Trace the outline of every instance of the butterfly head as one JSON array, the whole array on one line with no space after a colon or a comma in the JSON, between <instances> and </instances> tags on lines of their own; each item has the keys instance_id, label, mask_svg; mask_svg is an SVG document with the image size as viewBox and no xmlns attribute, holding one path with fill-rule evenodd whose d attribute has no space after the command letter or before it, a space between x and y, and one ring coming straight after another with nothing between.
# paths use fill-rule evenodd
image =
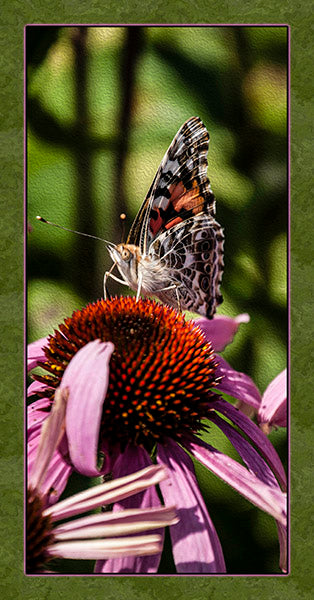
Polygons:
<instances>
[{"instance_id":1,"label":"butterfly head","mask_svg":"<svg viewBox=\"0 0 314 600\"><path fill-rule=\"evenodd\" d=\"M108 250L113 261L117 266L121 274L128 283L131 288L136 289L137 287L137 281L138 263L140 259L140 251L137 245L121 243L117 245L111 244L107 246Z\"/></svg>"},{"instance_id":2,"label":"butterfly head","mask_svg":"<svg viewBox=\"0 0 314 600\"><path fill-rule=\"evenodd\" d=\"M117 245L111 244L107 246L109 252L111 257L118 265L123 264L128 264L135 260L138 260L139 252L139 248L132 244L127 244L121 243Z\"/></svg>"}]
</instances>

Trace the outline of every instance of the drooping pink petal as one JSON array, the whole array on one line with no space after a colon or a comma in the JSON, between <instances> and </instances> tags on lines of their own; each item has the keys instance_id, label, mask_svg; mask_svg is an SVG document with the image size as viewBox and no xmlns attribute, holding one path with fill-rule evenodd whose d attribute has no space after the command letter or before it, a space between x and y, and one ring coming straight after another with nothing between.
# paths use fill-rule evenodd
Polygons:
<instances>
[{"instance_id":1,"label":"drooping pink petal","mask_svg":"<svg viewBox=\"0 0 314 600\"><path fill-rule=\"evenodd\" d=\"M225 346L231 343L241 323L245 323L249 322L250 318L248 314L241 314L234 318L222 315L216 315L211 320L204 318L195 319L195 323L203 332L208 342L210 341L215 352L220 352L224 350Z\"/></svg>"},{"instance_id":2,"label":"drooping pink petal","mask_svg":"<svg viewBox=\"0 0 314 600\"><path fill-rule=\"evenodd\" d=\"M268 465L250 443L244 438L232 427L226 421L222 419L216 414L211 417L211 421L213 422L223 431L239 454L249 469L251 473L255 474L259 479L269 485L279 489L279 485L274 475ZM286 531L286 527L276 521L278 531L278 535L280 547L280 560L279 565L282 570L286 569L287 540Z\"/></svg>"},{"instance_id":3,"label":"drooping pink petal","mask_svg":"<svg viewBox=\"0 0 314 600\"><path fill-rule=\"evenodd\" d=\"M159 566L161 555L161 551L151 556L125 557L117 558L105 561L97 561L94 572L101 573L156 573ZM147 452L142 448L129 445L114 464L113 471L114 478L124 476L136 469L142 468L151 463L151 460ZM117 511L132 508L141 508L160 507L161 503L157 493L155 487L151 487L126 499L115 503L112 510ZM164 536L164 530L159 528L158 532L161 536L162 543L161 548L162 548Z\"/></svg>"},{"instance_id":4,"label":"drooping pink petal","mask_svg":"<svg viewBox=\"0 0 314 600\"><path fill-rule=\"evenodd\" d=\"M46 472L44 481L41 485L41 493L46 499L48 504L52 504L56 502L65 488L69 477L73 469L70 465L66 463L60 453L56 449L50 461L49 466ZM34 467L40 435L39 434L37 440L33 440L32 444L32 448L28 448L27 465L29 474L31 473Z\"/></svg>"},{"instance_id":5,"label":"drooping pink petal","mask_svg":"<svg viewBox=\"0 0 314 600\"><path fill-rule=\"evenodd\" d=\"M163 531L163 527L178 521L173 507L158 507L157 509L120 511L115 513L103 513L73 520L63 524L53 529L55 542L49 550L52 556L67 558L97 559L97 564L108 566L102 572L110 572L109 567L113 566L113 572L120 572L117 567L122 556L126 562L125 566L130 561L136 565L138 559L141 567L146 566L144 557L154 554L161 555L163 540L163 535L155 534L153 530ZM155 485L167 477L167 469L161 465L151 465L142 470L88 489L62 501L50 507L43 511L43 516L49 516L54 520L60 520L118 500L120 505L127 498L144 490L149 486L155 491ZM125 534L133 534L147 530L153 531L150 535L142 535L134 537L126 537ZM98 537L108 539L94 539Z\"/></svg>"},{"instance_id":6,"label":"drooping pink petal","mask_svg":"<svg viewBox=\"0 0 314 600\"><path fill-rule=\"evenodd\" d=\"M27 408L27 431L28 441L32 433L32 429L38 425L42 425L43 421L49 416L52 404L52 400L48 398L41 398L31 404Z\"/></svg>"},{"instance_id":7,"label":"drooping pink petal","mask_svg":"<svg viewBox=\"0 0 314 600\"><path fill-rule=\"evenodd\" d=\"M279 488L279 485L276 478L268 465L248 440L244 437L227 422L221 418L218 414L212 414L210 420L217 425L230 441L245 463L250 471L267 484L274 487Z\"/></svg>"},{"instance_id":8,"label":"drooping pink petal","mask_svg":"<svg viewBox=\"0 0 314 600\"><path fill-rule=\"evenodd\" d=\"M280 548L280 556L279 565L282 571L286 573L287 571L287 527L277 521L276 522L278 532L278 536Z\"/></svg>"},{"instance_id":9,"label":"drooping pink petal","mask_svg":"<svg viewBox=\"0 0 314 600\"><path fill-rule=\"evenodd\" d=\"M265 434L245 415L236 408L222 398L211 401L211 407L229 419L243 431L256 446L258 450L268 463L285 490L287 485L286 475L280 459L275 449ZM212 417L209 413L209 419Z\"/></svg>"},{"instance_id":10,"label":"drooping pink petal","mask_svg":"<svg viewBox=\"0 0 314 600\"><path fill-rule=\"evenodd\" d=\"M177 572L182 573L225 573L226 569L221 545L214 526L209 516L195 476L193 464L187 453L169 438L167 445L158 444L157 451L158 462L167 466L169 475L168 479L160 483L160 487L165 504L175 504L179 520L178 524L171 526L170 531L172 542L173 555Z\"/></svg>"},{"instance_id":11,"label":"drooping pink petal","mask_svg":"<svg viewBox=\"0 0 314 600\"><path fill-rule=\"evenodd\" d=\"M44 482L41 485L41 493L43 494L45 501L45 506L51 505L57 502L66 486L73 469L70 465L65 462L58 450L56 450L53 455L48 468Z\"/></svg>"},{"instance_id":12,"label":"drooping pink petal","mask_svg":"<svg viewBox=\"0 0 314 600\"><path fill-rule=\"evenodd\" d=\"M41 435L42 426L45 421L49 417L52 400L47 398L42 398L28 406L27 435L27 470L29 479L34 468ZM73 469L64 459L57 448L53 454L46 471L45 478L41 484L41 492L45 498L48 504L53 504L57 501L64 489L71 473Z\"/></svg>"},{"instance_id":13,"label":"drooping pink petal","mask_svg":"<svg viewBox=\"0 0 314 600\"><path fill-rule=\"evenodd\" d=\"M258 421L260 425L266 424L270 428L278 426L283 427L287 427L287 370L285 369L270 383L264 392L258 414Z\"/></svg>"},{"instance_id":14,"label":"drooping pink petal","mask_svg":"<svg viewBox=\"0 0 314 600\"><path fill-rule=\"evenodd\" d=\"M217 387L217 390L227 394L239 400L247 403L254 407L255 411L259 409L261 401L261 395L257 387L249 376L235 370L220 356L216 356L216 362L218 365L214 376L222 378Z\"/></svg>"},{"instance_id":15,"label":"drooping pink petal","mask_svg":"<svg viewBox=\"0 0 314 600\"><path fill-rule=\"evenodd\" d=\"M54 539L58 541L70 539L87 539L105 537L110 537L124 535L131 535L174 524L178 523L178 518L174 507L169 507L163 506L159 508L137 509L127 509L115 512L113 511L90 515L86 517L78 518L62 524L53 528Z\"/></svg>"},{"instance_id":16,"label":"drooping pink petal","mask_svg":"<svg viewBox=\"0 0 314 600\"><path fill-rule=\"evenodd\" d=\"M134 495L138 497L142 498L142 493L150 486L154 486L167 476L165 469L156 469L155 465L149 465L151 466L121 478L108 481L108 482L87 489L61 501L56 505L47 509L44 514L51 516L53 520L59 520L71 517L96 508L100 506L111 504L114 502L118 505L127 498Z\"/></svg>"},{"instance_id":17,"label":"drooping pink petal","mask_svg":"<svg viewBox=\"0 0 314 600\"><path fill-rule=\"evenodd\" d=\"M280 490L266 484L236 461L198 438L194 438L184 440L184 445L193 456L214 473L260 509L268 513L281 523L286 526L286 495Z\"/></svg>"},{"instance_id":18,"label":"drooping pink petal","mask_svg":"<svg viewBox=\"0 0 314 600\"><path fill-rule=\"evenodd\" d=\"M155 535L151 534L146 536L124 537L114 538L103 540L91 540L85 541L79 540L71 542L62 542L54 544L47 549L47 554L51 554L54 557L73 559L103 560L109 558L112 560L118 560L114 557L132 557L148 555L156 553L160 553L162 547L160 535Z\"/></svg>"},{"instance_id":19,"label":"drooping pink petal","mask_svg":"<svg viewBox=\"0 0 314 600\"><path fill-rule=\"evenodd\" d=\"M65 414L68 395L67 391L63 390L59 386L55 393L55 398L50 412L48 418L43 421L36 455L36 459L30 474L28 485L40 492L42 483L45 479L47 471L53 455L59 443L65 432Z\"/></svg>"},{"instance_id":20,"label":"drooping pink petal","mask_svg":"<svg viewBox=\"0 0 314 600\"><path fill-rule=\"evenodd\" d=\"M28 371L36 367L39 361L45 361L46 357L43 351L43 347L47 346L49 336L47 336L29 344L27 351L27 369Z\"/></svg>"},{"instance_id":21,"label":"drooping pink petal","mask_svg":"<svg viewBox=\"0 0 314 600\"><path fill-rule=\"evenodd\" d=\"M104 400L106 396L109 378L109 363L114 347L111 342L104 343L99 340L95 340L87 344L76 353L65 370L61 383L62 388L69 388L69 396L66 414L66 429L71 460L76 470L84 475L93 477L108 471L106 463L101 469L97 467L99 432Z\"/></svg>"}]
</instances>

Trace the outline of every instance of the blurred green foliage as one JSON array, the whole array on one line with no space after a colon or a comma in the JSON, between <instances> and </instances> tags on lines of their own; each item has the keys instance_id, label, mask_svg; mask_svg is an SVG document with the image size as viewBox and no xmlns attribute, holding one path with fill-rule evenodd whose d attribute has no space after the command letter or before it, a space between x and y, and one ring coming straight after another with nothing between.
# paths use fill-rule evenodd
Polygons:
<instances>
[{"instance_id":1,"label":"blurred green foliage","mask_svg":"<svg viewBox=\"0 0 314 600\"><path fill-rule=\"evenodd\" d=\"M250 313L250 323L241 327L234 342L223 355L236 368L249 374L261 390L286 366L287 354L287 115L287 27L71 27L27 26L27 213L29 226L28 249L28 332L30 341L46 335L74 310L103 295L103 273L112 265L105 244L56 229L35 221L38 215L67 227L118 242L121 238L120 212L126 212L129 227L146 194L161 160L172 139L183 122L193 115L200 116L210 133L208 174L217 200L217 218L225 230L225 269L222 288L224 300L218 312L232 316L244 312ZM197 467L198 475L207 482L202 489L222 541L229 573L278 572L278 549L274 524L214 477L204 475L202 467ZM286 448L284 431L276 431L270 437L284 460ZM130 291L112 283L111 292L125 294ZM218 447L224 452L227 441L220 439ZM167 561L163 559L160 572L167 572Z\"/></svg>"}]
</instances>

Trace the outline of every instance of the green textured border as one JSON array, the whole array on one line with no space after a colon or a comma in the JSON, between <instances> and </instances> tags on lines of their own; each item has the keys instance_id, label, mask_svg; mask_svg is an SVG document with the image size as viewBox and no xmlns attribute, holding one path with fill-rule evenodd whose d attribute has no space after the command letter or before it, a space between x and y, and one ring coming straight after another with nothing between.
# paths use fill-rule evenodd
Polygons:
<instances>
[{"instance_id":1,"label":"green textured border","mask_svg":"<svg viewBox=\"0 0 314 600\"><path fill-rule=\"evenodd\" d=\"M268 0L222 0L218 3L202 1L174 3L172 7L167 0L135 4L135 8L119 6L115 2L57 1L51 4L38 0L23 4L18 0L4 0L2 7L2 45L0 57L1 103L6 117L1 124L2 203L0 229L2 267L1 271L0 312L2 322L2 364L1 472L1 586L3 598L46 599L62 596L65 600L72 597L114 600L124 598L140 600L181 596L186 600L219 599L235 596L250 598L281 598L282 594L289 600L309 598L314 587L310 559L314 536L310 534L312 507L310 468L313 462L311 421L313 378L310 359L313 341L312 297L306 293L313 278L313 217L310 176L312 161L310 133L313 121L312 93L309 87L312 83L313 43L309 24L312 12L310 4L279 0L274 4ZM292 521L291 544L292 571L289 577L119 577L24 577L23 572L23 411L22 401L23 393L23 30L26 23L186 23L207 23L213 23L285 23L291 26L292 58L292 77L291 98L292 112L291 145L292 167L291 227L292 345L291 357L292 421L291 431L292 463Z\"/></svg>"}]
</instances>

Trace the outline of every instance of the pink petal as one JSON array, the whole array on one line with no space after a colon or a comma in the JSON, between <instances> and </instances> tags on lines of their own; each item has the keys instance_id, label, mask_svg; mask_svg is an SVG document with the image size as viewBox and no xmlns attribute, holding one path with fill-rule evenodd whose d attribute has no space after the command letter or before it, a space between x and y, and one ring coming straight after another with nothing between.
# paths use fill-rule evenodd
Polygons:
<instances>
[{"instance_id":1,"label":"pink petal","mask_svg":"<svg viewBox=\"0 0 314 600\"><path fill-rule=\"evenodd\" d=\"M38 361L45 361L46 357L43 351L43 347L47 346L49 336L47 336L29 344L27 352L27 370L29 371L37 366Z\"/></svg>"},{"instance_id":2,"label":"pink petal","mask_svg":"<svg viewBox=\"0 0 314 600\"><path fill-rule=\"evenodd\" d=\"M46 498L47 503L50 504L57 502L67 483L69 477L72 471L72 467L65 462L58 450L56 450L53 455L50 461L49 466L46 472L44 481L41 485L41 492ZM28 454L27 459L28 474L30 475L34 467L40 436L40 430L36 439L32 440L31 444L28 444L27 449Z\"/></svg>"},{"instance_id":3,"label":"pink petal","mask_svg":"<svg viewBox=\"0 0 314 600\"><path fill-rule=\"evenodd\" d=\"M249 470L265 483L274 487L279 488L279 485L273 473L267 464L255 449L250 442L240 435L237 430L232 427L228 422L224 420L216 414L212 414L210 420L217 425L230 441L247 466Z\"/></svg>"},{"instance_id":4,"label":"pink petal","mask_svg":"<svg viewBox=\"0 0 314 600\"><path fill-rule=\"evenodd\" d=\"M286 526L286 495L278 489L263 483L261 480L251 473L244 467L234 460L198 438L194 437L194 440L185 440L184 444L187 449L192 455L209 469L241 494L260 509L268 513L281 523ZM181 513L178 513L179 518Z\"/></svg>"},{"instance_id":5,"label":"pink petal","mask_svg":"<svg viewBox=\"0 0 314 600\"><path fill-rule=\"evenodd\" d=\"M229 419L243 431L255 445L262 456L266 459L272 470L284 488L285 490L287 484L285 471L278 455L275 449L265 434L247 417L243 414L235 407L221 398L221 399L212 401L210 406L215 410L219 412ZM209 419L212 417L209 413Z\"/></svg>"},{"instance_id":6,"label":"pink petal","mask_svg":"<svg viewBox=\"0 0 314 600\"><path fill-rule=\"evenodd\" d=\"M109 504L116 503L116 508L127 498L133 495L142 498L141 492L146 491L146 489L157 484L166 477L166 473L165 469L156 469L155 464L125 476L87 489L61 501L56 505L47 509L45 515L50 515L55 520L61 520ZM129 502L124 504L131 504Z\"/></svg>"},{"instance_id":7,"label":"pink petal","mask_svg":"<svg viewBox=\"0 0 314 600\"><path fill-rule=\"evenodd\" d=\"M161 551L151 556L125 557L108 560L104 562L100 561L96 563L95 572L100 573L156 573L159 566L161 555ZM128 445L124 452L115 463L113 470L114 477L121 477L134 470L152 463L146 451L142 448ZM151 487L121 502L115 503L113 509L115 511L132 508L139 508L160 507L161 503L157 493L155 487ZM161 550L163 545L164 531L159 529L158 532L161 536Z\"/></svg>"},{"instance_id":8,"label":"pink petal","mask_svg":"<svg viewBox=\"0 0 314 600\"><path fill-rule=\"evenodd\" d=\"M283 525L280 523L276 521L277 528L280 548L280 556L279 565L282 571L286 573L287 571L287 528Z\"/></svg>"},{"instance_id":9,"label":"pink petal","mask_svg":"<svg viewBox=\"0 0 314 600\"><path fill-rule=\"evenodd\" d=\"M46 477L41 487L41 491L45 498L47 507L57 502L66 486L69 478L73 470L71 466L65 462L63 458L57 450L56 450L53 455L46 473Z\"/></svg>"},{"instance_id":10,"label":"pink petal","mask_svg":"<svg viewBox=\"0 0 314 600\"><path fill-rule=\"evenodd\" d=\"M180 520L178 524L171 526L170 531L174 559L178 573L225 573L226 569L221 545L214 526L209 516L203 499L198 486L194 471L193 463L185 451L177 444L169 439L167 444L163 446L158 443L157 455L158 461L168 467L169 478L159 484L165 503L176 504L176 511Z\"/></svg>"},{"instance_id":11,"label":"pink petal","mask_svg":"<svg viewBox=\"0 0 314 600\"><path fill-rule=\"evenodd\" d=\"M37 424L42 425L42 423L49 415L52 403L52 400L48 398L41 398L31 404L27 407L27 424L28 440L34 426L35 428Z\"/></svg>"},{"instance_id":12,"label":"pink petal","mask_svg":"<svg viewBox=\"0 0 314 600\"><path fill-rule=\"evenodd\" d=\"M55 398L50 412L48 418L43 421L36 455L36 459L29 480L29 485L34 489L40 490L42 482L45 480L45 475L48 469L50 461L59 444L59 443L65 432L65 413L68 394L59 387L55 393Z\"/></svg>"},{"instance_id":13,"label":"pink petal","mask_svg":"<svg viewBox=\"0 0 314 600\"><path fill-rule=\"evenodd\" d=\"M46 384L38 381L34 381L28 386L27 393L27 397L29 397L36 394L36 393L41 392L47 390L54 390Z\"/></svg>"},{"instance_id":14,"label":"pink petal","mask_svg":"<svg viewBox=\"0 0 314 600\"><path fill-rule=\"evenodd\" d=\"M41 417L37 420L35 410L32 414L33 419L33 423L28 427L27 432L27 457L29 458L30 454L36 455L38 446L39 443L42 425L49 415L48 413ZM49 399L44 399L47 400Z\"/></svg>"},{"instance_id":15,"label":"pink petal","mask_svg":"<svg viewBox=\"0 0 314 600\"><path fill-rule=\"evenodd\" d=\"M88 517L78 518L62 524L53 528L54 539L59 541L69 539L86 539L117 536L124 535L131 535L174 524L178 522L174 507L169 507L163 506L159 508L137 509L127 509L115 512L114 511L104 512L87 516Z\"/></svg>"},{"instance_id":16,"label":"pink petal","mask_svg":"<svg viewBox=\"0 0 314 600\"><path fill-rule=\"evenodd\" d=\"M257 387L249 376L235 370L220 356L216 356L216 362L218 365L214 376L222 378L217 387L217 391L220 391L249 404L257 410L259 409L261 401L261 396Z\"/></svg>"},{"instance_id":17,"label":"pink petal","mask_svg":"<svg viewBox=\"0 0 314 600\"><path fill-rule=\"evenodd\" d=\"M231 343L241 323L245 323L249 322L250 318L248 314L241 314L234 318L222 315L215 315L213 319L200 318L195 320L195 324L199 327L204 334L208 342L211 342L213 348L216 352L220 352L224 350L225 346Z\"/></svg>"},{"instance_id":18,"label":"pink petal","mask_svg":"<svg viewBox=\"0 0 314 600\"><path fill-rule=\"evenodd\" d=\"M27 464L28 478L30 478L36 461L37 453L41 435L42 426L51 413L46 411L51 408L51 400L46 398L42 398L31 404L28 408L27 439ZM50 460L49 465L46 471L45 478L40 486L41 492L46 498L47 504L53 504L57 501L64 489L73 468L68 464L60 454L59 450L55 450Z\"/></svg>"},{"instance_id":19,"label":"pink petal","mask_svg":"<svg viewBox=\"0 0 314 600\"><path fill-rule=\"evenodd\" d=\"M276 426L287 427L287 370L285 369L269 384L264 393L258 415L258 422L261 424L267 423L269 427Z\"/></svg>"},{"instance_id":20,"label":"pink petal","mask_svg":"<svg viewBox=\"0 0 314 600\"><path fill-rule=\"evenodd\" d=\"M71 460L76 470L87 476L98 476L107 470L107 464L103 465L102 469L98 469L97 464L99 433L103 407L109 380L109 363L114 347L111 342L104 343L99 340L95 340L87 344L76 353L65 370L61 383L62 388L69 387L69 396L66 415L66 429Z\"/></svg>"},{"instance_id":21,"label":"pink petal","mask_svg":"<svg viewBox=\"0 0 314 600\"><path fill-rule=\"evenodd\" d=\"M249 442L245 439L231 426L217 415L215 415L210 419L223 431L248 467L251 473L255 474L258 478L268 485L273 486L279 489L278 483L271 470L262 458ZM282 570L286 569L287 542L286 527L276 521L278 531L278 535L280 547L280 558L279 565Z\"/></svg>"},{"instance_id":22,"label":"pink petal","mask_svg":"<svg viewBox=\"0 0 314 600\"><path fill-rule=\"evenodd\" d=\"M62 542L54 544L47 549L47 553L55 557L75 559L103 560L112 556L111 560L120 560L114 557L134 557L139 556L140 559L143 555L150 555L156 553L160 553L161 549L161 540L160 535L155 535L151 534L145 536L125 537L102 540L89 540L85 541L80 540L69 542Z\"/></svg>"}]
</instances>

